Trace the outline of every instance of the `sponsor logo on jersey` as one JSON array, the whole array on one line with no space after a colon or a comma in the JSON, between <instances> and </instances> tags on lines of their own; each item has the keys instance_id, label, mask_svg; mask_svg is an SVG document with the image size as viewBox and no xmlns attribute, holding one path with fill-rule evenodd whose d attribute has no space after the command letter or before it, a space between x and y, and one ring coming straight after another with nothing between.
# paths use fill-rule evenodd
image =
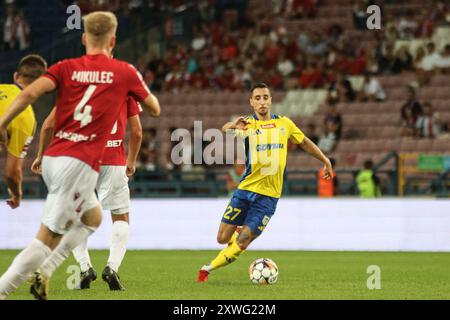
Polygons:
<instances>
[{"instance_id":1,"label":"sponsor logo on jersey","mask_svg":"<svg viewBox=\"0 0 450 320\"><path fill-rule=\"evenodd\" d=\"M96 138L96 134L92 134L91 136L86 136L81 134L70 132L68 132L60 130L59 132L55 134L55 137L62 139L68 140L74 142L91 141L95 139Z\"/></svg>"},{"instance_id":2,"label":"sponsor logo on jersey","mask_svg":"<svg viewBox=\"0 0 450 320\"><path fill-rule=\"evenodd\" d=\"M282 149L284 148L284 144L283 144L277 143L279 144L258 144L256 147L256 151L264 151L269 150Z\"/></svg>"},{"instance_id":3,"label":"sponsor logo on jersey","mask_svg":"<svg viewBox=\"0 0 450 320\"><path fill-rule=\"evenodd\" d=\"M271 124L261 125L262 130L263 129L267 129L276 128L276 124L274 123L269 123Z\"/></svg>"},{"instance_id":4,"label":"sponsor logo on jersey","mask_svg":"<svg viewBox=\"0 0 450 320\"><path fill-rule=\"evenodd\" d=\"M106 146L108 148L113 148L120 147L122 144L123 140L108 140Z\"/></svg>"},{"instance_id":5,"label":"sponsor logo on jersey","mask_svg":"<svg viewBox=\"0 0 450 320\"><path fill-rule=\"evenodd\" d=\"M28 137L25 142L24 146L21 153L20 158L24 158L27 154L29 147L33 140L33 136L29 137Z\"/></svg>"}]
</instances>

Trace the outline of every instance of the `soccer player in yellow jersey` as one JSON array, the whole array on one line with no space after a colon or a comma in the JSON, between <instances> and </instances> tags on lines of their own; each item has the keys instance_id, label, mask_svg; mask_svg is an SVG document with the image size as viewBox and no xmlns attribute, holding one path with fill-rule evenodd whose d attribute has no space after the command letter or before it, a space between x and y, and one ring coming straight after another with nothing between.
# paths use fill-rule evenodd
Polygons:
<instances>
[{"instance_id":1,"label":"soccer player in yellow jersey","mask_svg":"<svg viewBox=\"0 0 450 320\"><path fill-rule=\"evenodd\" d=\"M254 240L262 233L275 211L277 202L282 193L283 175L286 167L287 147L288 139L297 144L306 152L324 163L324 178L331 179L332 166L329 160L315 144L303 134L301 130L287 117L272 115L270 111L272 99L268 86L263 83L258 83L251 90L250 104L254 111L253 115L247 118L241 117L224 125L221 131L233 133L244 138L246 161L246 171L224 214L218 231L217 240L220 244L227 244L226 248L221 251L209 264L203 266L199 272L197 282L207 282L210 272L234 262L249 245Z\"/></svg>"},{"instance_id":2,"label":"soccer player in yellow jersey","mask_svg":"<svg viewBox=\"0 0 450 320\"><path fill-rule=\"evenodd\" d=\"M23 162L29 146L32 141L35 131L36 123L34 113L31 105L30 105L9 124L7 128L8 137L9 137L6 147L7 153L7 157L4 175L7 185L10 198L6 203L13 209L17 208L20 204L22 196L22 172ZM47 71L47 63L40 55L27 55L19 63L17 70L13 76L14 84L0 84L0 118L3 116L11 103L19 94L22 90ZM0 151L2 147L0 144Z\"/></svg>"}]
</instances>

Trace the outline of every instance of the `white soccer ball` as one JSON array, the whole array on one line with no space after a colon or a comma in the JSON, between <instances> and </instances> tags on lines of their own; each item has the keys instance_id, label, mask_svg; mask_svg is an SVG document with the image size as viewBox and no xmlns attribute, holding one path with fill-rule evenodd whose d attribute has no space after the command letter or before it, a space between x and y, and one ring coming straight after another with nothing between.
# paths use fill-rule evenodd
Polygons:
<instances>
[{"instance_id":1,"label":"white soccer ball","mask_svg":"<svg viewBox=\"0 0 450 320\"><path fill-rule=\"evenodd\" d=\"M249 276L252 283L257 284L273 284L277 281L278 277L278 268L275 262L268 258L261 258L252 262L249 268Z\"/></svg>"}]
</instances>

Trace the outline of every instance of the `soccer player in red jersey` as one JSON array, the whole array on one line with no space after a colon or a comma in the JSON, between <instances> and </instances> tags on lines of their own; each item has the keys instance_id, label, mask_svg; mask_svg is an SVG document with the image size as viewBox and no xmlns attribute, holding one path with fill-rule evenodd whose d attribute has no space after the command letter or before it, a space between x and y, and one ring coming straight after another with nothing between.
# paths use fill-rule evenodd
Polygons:
<instances>
[{"instance_id":1,"label":"soccer player in red jersey","mask_svg":"<svg viewBox=\"0 0 450 320\"><path fill-rule=\"evenodd\" d=\"M107 141L115 123L124 107L128 95L136 98L151 116L157 117L160 113L159 101L148 89L137 70L127 63L111 58L116 39L117 19L112 12L93 12L83 18L84 32L82 39L87 54L79 58L64 60L50 67L47 73L23 90L0 120L0 142L7 142L6 127L23 109L45 93L57 90L57 96L55 118L55 135L44 155L42 163L42 174L48 189L48 193L40 228L34 240L16 258L0 279L0 299L4 299L33 274L31 292L37 299L47 299L48 282L55 270L69 256L73 249L81 243L98 228L102 219L102 209L95 195L95 190L99 169Z\"/></svg>"},{"instance_id":2,"label":"soccer player in red jersey","mask_svg":"<svg viewBox=\"0 0 450 320\"><path fill-rule=\"evenodd\" d=\"M128 185L128 177L132 176L136 169L136 162L142 139L142 128L139 115L142 111L141 107L131 96L126 101L127 107L123 109L110 134L103 157L96 188L99 200L103 209L110 210L113 223L111 241L110 253L107 265L102 272L102 277L111 290L125 290L118 275L118 270L125 255L129 234L129 219L130 193ZM80 265L81 271L79 289L86 289L90 287L90 283L96 280L97 274L92 265L87 246L87 239L73 250L74 257ZM41 165L44 152L51 140L55 123L55 107L45 120L41 130L38 154L32 166L32 171L38 174L42 173ZM124 140L126 132L127 121L130 128L130 138L128 148L128 155L126 155Z\"/></svg>"}]
</instances>

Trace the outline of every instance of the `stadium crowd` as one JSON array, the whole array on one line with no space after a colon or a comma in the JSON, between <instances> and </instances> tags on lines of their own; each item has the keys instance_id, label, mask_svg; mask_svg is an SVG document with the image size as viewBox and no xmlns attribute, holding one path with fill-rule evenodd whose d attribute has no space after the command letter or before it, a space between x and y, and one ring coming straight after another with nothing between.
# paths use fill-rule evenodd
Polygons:
<instances>
[{"instance_id":1,"label":"stadium crowd","mask_svg":"<svg viewBox=\"0 0 450 320\"><path fill-rule=\"evenodd\" d=\"M7 0L5 4L6 4L6 8L4 17L0 17L0 25L2 29L2 42L1 49L5 51L14 50L24 50L28 48L30 44L30 27L24 14L22 10L17 10L14 5L14 0Z\"/></svg>"},{"instance_id":2,"label":"stadium crowd","mask_svg":"<svg viewBox=\"0 0 450 320\"><path fill-rule=\"evenodd\" d=\"M247 7L243 5L237 8L236 12L224 10L218 15L210 11L202 13L203 21L195 26L191 43L171 42L162 56L151 51L137 63L150 89L157 92L186 93L204 91L222 91L239 92L246 91L256 79L265 82L273 89L282 91L317 88L328 89L326 102L330 107L322 122L308 123L304 130L325 152L334 152L341 137L343 123L341 115L335 106L343 102L389 102L388 92L377 76L394 75L413 75L413 79L406 89L409 94L401 110L402 137L433 138L449 131L449 125L440 120L430 101L417 101L416 92L420 87L428 85L431 77L437 74L450 74L450 45L439 51L432 41L412 52L407 46L395 47L395 41L430 37L438 26L446 24L450 7L446 1L430 1L418 12L406 12L396 17L387 13L381 30L366 33L368 41L352 41L352 30L365 29L368 15L363 9L372 4L378 4L384 12L384 3L392 3L396 1L375 1L355 0L352 7L353 25L349 30L334 22L323 28L306 28L297 33L290 32L280 21L314 18L321 3L320 1L266 1L263 5ZM356 75L363 76L364 80L360 91L355 89L348 77Z\"/></svg>"},{"instance_id":3,"label":"stadium crowd","mask_svg":"<svg viewBox=\"0 0 450 320\"><path fill-rule=\"evenodd\" d=\"M436 137L449 130L449 124L442 120L434 109L431 101L417 98L416 91L427 85L434 74L448 75L450 68L450 44L439 50L432 41L412 52L407 46L395 46L396 41L430 37L439 25L448 24L449 2L440 0L427 1L419 10L405 11L397 15L385 9L386 5L395 4L396 0L361 0L347 1L353 6L346 6L353 19L352 25L338 23L336 19L330 19L330 23L315 26L314 22L321 10L331 4L325 0L285 0L279 1L263 0L258 2L246 0L194 0L190 1L176 0L167 1L157 0L110 1L94 0L64 1L64 4L78 4L84 14L97 10L111 10L117 14L120 24L132 28L138 25L145 9L157 12L175 12L189 4L196 4L202 18L193 25L191 42L167 41L163 53L150 50L135 62L152 91L159 93L184 93L209 91L245 92L255 80L266 82L272 89L285 92L294 89L326 89L328 93L325 102L329 107L323 119L314 123L309 122L302 128L325 152L333 152L339 144L344 123L338 107L340 103L362 102L390 102L389 88L379 80L379 76L392 75L413 75L414 80L406 88L408 95L401 110L401 137ZM145 132L139 166L143 170L156 170L160 162L164 135L160 135L159 128ZM381 7L382 14L382 29L364 33L365 41L354 41L355 30L365 30L367 17L365 8L373 3ZM296 32L289 29L289 22L311 21L311 26L302 28ZM357 75L364 77L361 89L355 87L350 77Z\"/></svg>"},{"instance_id":4,"label":"stadium crowd","mask_svg":"<svg viewBox=\"0 0 450 320\"><path fill-rule=\"evenodd\" d=\"M395 51L394 44L397 39L406 39L429 36L437 26L445 22L448 5L442 1L432 1L425 6L417 21L408 16L396 18L388 17L384 31L371 32L374 45L368 46L354 41L342 26L334 23L324 30L316 29L304 29L297 35L290 33L283 25L279 26L276 22L287 14L290 19L299 19L313 16L316 7L321 1L288 1L294 8L302 8L301 4L308 3L305 15L297 14L295 9L271 5L254 7L239 14L235 17L227 13L219 16L204 14L204 21L195 27L193 40L190 45L173 42L163 56L159 57L151 51L148 61L140 61L140 67L148 84L156 91L182 92L207 89L237 91L245 90L254 79L263 80L276 90L286 90L296 88L328 88L346 93L344 98L353 101L358 97L345 82L345 75L361 75L368 72L368 79L363 98L368 99L384 100L386 96L369 74L398 74L404 72L417 72L421 83L425 82L425 74L436 69L444 69L448 72L450 66L449 47L442 52L437 52L432 43L420 49L416 57L404 46ZM357 0L353 11L355 28L359 28L362 20L367 19L367 14L360 9L366 1ZM378 4L383 8L383 1L368 1ZM238 17L242 15L245 17L242 22Z\"/></svg>"}]
</instances>

